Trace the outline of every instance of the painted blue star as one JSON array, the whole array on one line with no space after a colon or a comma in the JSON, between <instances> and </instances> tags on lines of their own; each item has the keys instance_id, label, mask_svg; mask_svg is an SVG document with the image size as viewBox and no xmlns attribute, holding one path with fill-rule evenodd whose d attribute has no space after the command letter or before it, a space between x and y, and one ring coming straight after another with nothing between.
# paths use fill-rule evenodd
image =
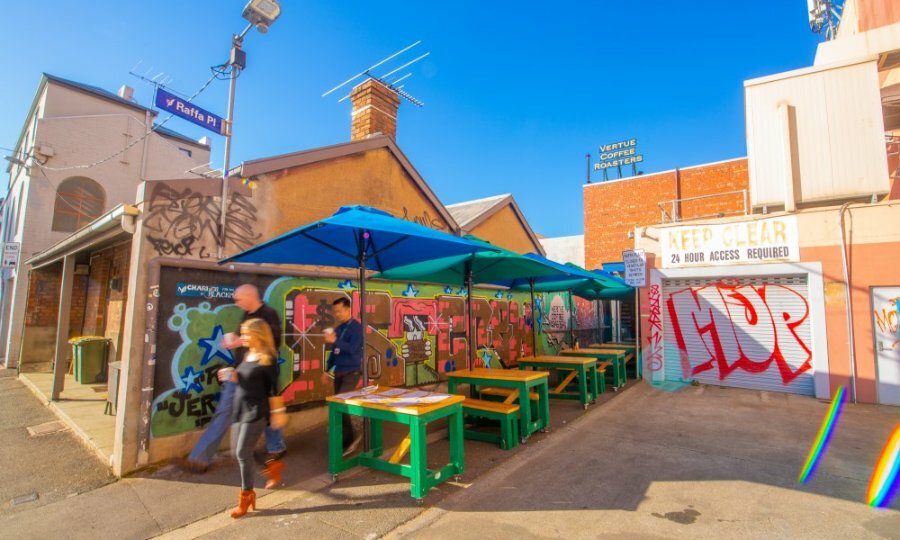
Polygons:
<instances>
[{"instance_id":1,"label":"painted blue star","mask_svg":"<svg viewBox=\"0 0 900 540\"><path fill-rule=\"evenodd\" d=\"M338 288L341 289L352 289L357 287L353 284L352 280L345 280L338 283Z\"/></svg>"},{"instance_id":2,"label":"painted blue star","mask_svg":"<svg viewBox=\"0 0 900 540\"><path fill-rule=\"evenodd\" d=\"M507 299L511 301L513 298L513 294L509 293L507 296Z\"/></svg>"},{"instance_id":3,"label":"painted blue star","mask_svg":"<svg viewBox=\"0 0 900 540\"><path fill-rule=\"evenodd\" d=\"M491 366L490 365L492 357L490 353L487 351L483 351L482 354L482 358L485 368L490 368Z\"/></svg>"},{"instance_id":4,"label":"painted blue star","mask_svg":"<svg viewBox=\"0 0 900 540\"><path fill-rule=\"evenodd\" d=\"M192 366L189 366L185 368L183 375L180 378L183 393L187 393L193 390L194 391L199 394L203 391L203 387L197 379L201 378L203 375L202 371L201 373L195 372Z\"/></svg>"},{"instance_id":5,"label":"painted blue star","mask_svg":"<svg viewBox=\"0 0 900 540\"><path fill-rule=\"evenodd\" d=\"M504 295L502 291L498 291L495 295L495 298L500 299L502 299Z\"/></svg>"},{"instance_id":6,"label":"painted blue star","mask_svg":"<svg viewBox=\"0 0 900 540\"><path fill-rule=\"evenodd\" d=\"M461 287L458 291L457 294L463 296L467 296L468 294L467 290L465 287Z\"/></svg>"},{"instance_id":7,"label":"painted blue star","mask_svg":"<svg viewBox=\"0 0 900 540\"><path fill-rule=\"evenodd\" d=\"M218 356L231 365L234 361L231 351L224 349L221 345L221 341L224 334L224 331L221 325L216 325L213 331L213 335L207 338L202 338L198 340L199 346L205 349L203 357L201 361L201 367L206 365Z\"/></svg>"},{"instance_id":8,"label":"painted blue star","mask_svg":"<svg viewBox=\"0 0 900 540\"><path fill-rule=\"evenodd\" d=\"M405 297L416 297L418 294L419 292L420 291L414 288L412 283L408 283L408 288L401 294Z\"/></svg>"},{"instance_id":9,"label":"painted blue star","mask_svg":"<svg viewBox=\"0 0 900 540\"><path fill-rule=\"evenodd\" d=\"M450 286L446 286L444 290L444 293L447 294L452 294L453 292L453 288ZM900 309L899 307L898 309Z\"/></svg>"}]
</instances>

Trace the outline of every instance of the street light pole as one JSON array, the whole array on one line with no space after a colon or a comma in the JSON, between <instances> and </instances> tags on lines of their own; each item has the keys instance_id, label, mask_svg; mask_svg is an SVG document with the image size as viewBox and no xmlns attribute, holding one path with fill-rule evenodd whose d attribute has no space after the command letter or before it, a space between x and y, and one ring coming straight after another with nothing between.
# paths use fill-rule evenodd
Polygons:
<instances>
[{"instance_id":1,"label":"street light pole","mask_svg":"<svg viewBox=\"0 0 900 540\"><path fill-rule=\"evenodd\" d=\"M227 234L226 224L227 215L228 180L230 165L232 136L233 130L234 107L236 88L236 83L241 71L246 66L246 55L242 50L243 39L247 33L254 25L250 24L238 35L234 35L232 39L232 52L228 63L232 68L230 80L226 123L224 157L220 210L220 239L218 247L218 258L223 258Z\"/></svg>"},{"instance_id":2,"label":"street light pole","mask_svg":"<svg viewBox=\"0 0 900 540\"><path fill-rule=\"evenodd\" d=\"M226 238L228 183L230 164L234 106L237 79L242 70L246 68L246 54L242 49L243 39L254 25L261 33L266 33L270 27L280 15L281 9L278 0L250 0L244 8L242 15L249 23L240 34L233 35L231 53L227 65L231 67L227 116L225 123L225 141L220 208L220 219L219 228L220 236L217 250L219 259L224 257Z\"/></svg>"}]
</instances>

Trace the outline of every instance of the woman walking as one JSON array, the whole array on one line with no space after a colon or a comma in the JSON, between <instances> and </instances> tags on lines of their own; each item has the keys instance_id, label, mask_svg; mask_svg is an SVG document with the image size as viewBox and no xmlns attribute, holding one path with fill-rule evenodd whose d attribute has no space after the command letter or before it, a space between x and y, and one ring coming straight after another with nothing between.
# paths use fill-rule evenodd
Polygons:
<instances>
[{"instance_id":1,"label":"woman walking","mask_svg":"<svg viewBox=\"0 0 900 540\"><path fill-rule=\"evenodd\" d=\"M253 457L253 450L269 421L274 429L282 428L286 420L285 410L280 397L276 397L277 388L276 353L273 336L268 324L261 319L251 319L241 325L241 340L248 353L237 369L220 370L220 378L229 378L236 384L231 435L231 447L240 467L241 479L241 489L238 507L231 512L231 517L238 518L246 514L249 508L256 509L254 485L255 465Z\"/></svg>"}]
</instances>

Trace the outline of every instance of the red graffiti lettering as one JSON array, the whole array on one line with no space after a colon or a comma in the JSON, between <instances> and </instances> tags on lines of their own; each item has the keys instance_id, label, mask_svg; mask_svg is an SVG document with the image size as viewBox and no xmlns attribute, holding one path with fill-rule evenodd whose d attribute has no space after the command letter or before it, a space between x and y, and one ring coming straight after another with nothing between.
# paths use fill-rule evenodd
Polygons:
<instances>
[{"instance_id":1,"label":"red graffiti lettering","mask_svg":"<svg viewBox=\"0 0 900 540\"><path fill-rule=\"evenodd\" d=\"M797 328L807 320L809 313L808 303L801 295L789 287L778 285L753 286L749 285L728 285L720 283L715 286L683 289L670 295L666 303L680 354L684 379L717 367L720 381L725 379L737 369L752 373L766 372L774 361L784 385L790 384L797 377L811 368L811 350L797 332ZM701 343L705 351L688 350L687 343ZM772 305L782 307L773 313Z\"/></svg>"},{"instance_id":2,"label":"red graffiti lettering","mask_svg":"<svg viewBox=\"0 0 900 540\"><path fill-rule=\"evenodd\" d=\"M660 315L660 294L659 285L650 285L648 297L649 298L648 307L649 317L648 322L650 329L647 337L648 349L646 353L648 368L651 372L660 370L663 366L662 341L662 329Z\"/></svg>"}]
</instances>

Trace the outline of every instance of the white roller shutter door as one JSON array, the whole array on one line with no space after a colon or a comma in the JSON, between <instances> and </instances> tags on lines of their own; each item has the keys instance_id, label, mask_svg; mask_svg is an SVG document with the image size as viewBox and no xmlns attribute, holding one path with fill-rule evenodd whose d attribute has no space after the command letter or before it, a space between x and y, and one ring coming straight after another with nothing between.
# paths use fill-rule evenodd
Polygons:
<instances>
[{"instance_id":1,"label":"white roller shutter door","mask_svg":"<svg viewBox=\"0 0 900 540\"><path fill-rule=\"evenodd\" d=\"M814 395L812 360L811 327L807 280L804 276L772 276L687 279L668 279L663 281L661 309L663 313L665 378L670 381L696 380L709 384Z\"/></svg>"}]
</instances>

